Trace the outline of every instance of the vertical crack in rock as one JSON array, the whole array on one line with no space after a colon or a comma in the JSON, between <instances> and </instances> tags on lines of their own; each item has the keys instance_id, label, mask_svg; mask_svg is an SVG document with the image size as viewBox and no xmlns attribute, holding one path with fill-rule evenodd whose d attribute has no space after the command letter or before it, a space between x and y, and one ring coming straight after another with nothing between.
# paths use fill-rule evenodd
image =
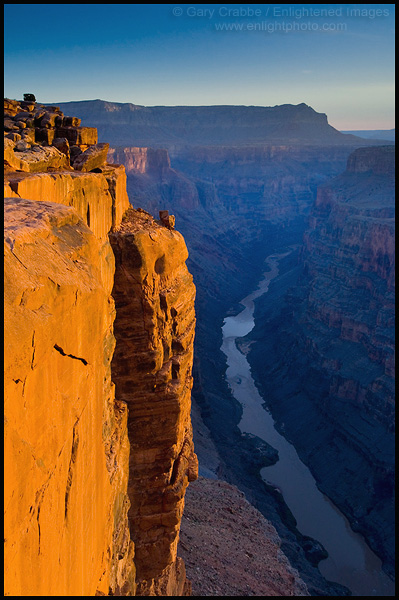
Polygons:
<instances>
[{"instance_id":1,"label":"vertical crack in rock","mask_svg":"<svg viewBox=\"0 0 399 600\"><path fill-rule=\"evenodd\" d=\"M31 343L33 350L31 362L31 369L33 369L34 365L35 350L34 339L35 335L35 331L33 331L32 337L32 341Z\"/></svg>"},{"instance_id":2,"label":"vertical crack in rock","mask_svg":"<svg viewBox=\"0 0 399 600\"><path fill-rule=\"evenodd\" d=\"M74 470L76 461L79 442L79 435L77 429L78 420L73 427L73 432L71 453L68 470L67 482L66 486L65 497L65 520L67 520L68 512L68 505L71 488L73 480Z\"/></svg>"},{"instance_id":3,"label":"vertical crack in rock","mask_svg":"<svg viewBox=\"0 0 399 600\"><path fill-rule=\"evenodd\" d=\"M37 516L38 534L38 553L40 556L40 543L41 539L40 522L40 504L37 509Z\"/></svg>"}]
</instances>

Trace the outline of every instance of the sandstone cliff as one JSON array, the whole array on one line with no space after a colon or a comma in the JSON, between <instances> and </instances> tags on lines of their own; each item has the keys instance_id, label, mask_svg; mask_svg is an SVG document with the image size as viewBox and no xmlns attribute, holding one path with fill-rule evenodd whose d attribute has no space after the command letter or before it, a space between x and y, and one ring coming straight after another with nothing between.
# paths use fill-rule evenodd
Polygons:
<instances>
[{"instance_id":1,"label":"sandstone cliff","mask_svg":"<svg viewBox=\"0 0 399 600\"><path fill-rule=\"evenodd\" d=\"M131 445L129 488L131 533L136 547L136 564L139 595L188 595L182 561L176 559L179 528L184 506L184 495L188 482L197 478L197 461L193 447L190 413L191 403L193 344L195 327L194 303L195 289L185 264L188 255L182 235L157 223L147 212L130 209L119 227L111 233L110 239L116 259L116 271L113 295L116 303L115 335L117 342L112 364L113 378L116 384L116 395L129 406L128 428Z\"/></svg>"},{"instance_id":2,"label":"sandstone cliff","mask_svg":"<svg viewBox=\"0 0 399 600\"><path fill-rule=\"evenodd\" d=\"M194 286L185 265L187 254L182 236L139 211L129 210L124 167L106 165L107 145L98 144L95 129L80 127L80 119L64 116L59 108L6 100L5 105L5 185L6 205L5 234L5 440L6 462L5 485L5 595L188 595L190 591L181 559L175 558L186 485L196 477L196 459L193 449L190 416L191 373L194 330ZM116 258L113 251L108 239L111 232Z\"/></svg>"},{"instance_id":3,"label":"sandstone cliff","mask_svg":"<svg viewBox=\"0 0 399 600\"><path fill-rule=\"evenodd\" d=\"M106 259L112 272L113 257L108 244L108 254L104 259L104 249L73 208L65 207L52 202L7 198L5 206L5 514L5 593L9 595L84 595L134 590L133 546L130 541L127 518L129 502L126 491L127 485L129 449L126 406L115 399L111 377L110 362L115 342L112 331L114 304L111 295L112 278L102 276Z\"/></svg>"}]
</instances>

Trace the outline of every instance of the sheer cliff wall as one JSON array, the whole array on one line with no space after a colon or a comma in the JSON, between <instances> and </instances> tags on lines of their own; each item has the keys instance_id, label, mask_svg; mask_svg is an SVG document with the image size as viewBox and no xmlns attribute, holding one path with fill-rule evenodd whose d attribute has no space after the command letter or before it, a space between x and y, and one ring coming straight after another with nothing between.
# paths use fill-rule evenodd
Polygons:
<instances>
[{"instance_id":1,"label":"sheer cliff wall","mask_svg":"<svg viewBox=\"0 0 399 600\"><path fill-rule=\"evenodd\" d=\"M5 519L5 594L13 595L93 595L97 592L120 591L124 585L134 585L133 546L130 541L127 519L128 499L126 494L129 450L126 405L115 400L110 368L110 361L115 343L112 328L114 309L110 285L103 285L101 245L74 209L49 202L7 198L5 206ZM112 266L112 252L107 253Z\"/></svg>"},{"instance_id":2,"label":"sheer cliff wall","mask_svg":"<svg viewBox=\"0 0 399 600\"><path fill-rule=\"evenodd\" d=\"M64 116L57 107L45 108L35 104L6 101L5 110L9 116L5 130L5 582L5 595L190 595L182 560L175 557L187 483L198 475L192 441L190 413L194 327L194 285L185 265L187 253L182 236L141 211L129 210L124 167L106 165L103 144L97 144L96 130L80 127L80 120ZM109 241L110 231L116 257Z\"/></svg>"},{"instance_id":3,"label":"sheer cliff wall","mask_svg":"<svg viewBox=\"0 0 399 600\"><path fill-rule=\"evenodd\" d=\"M170 595L173 591L184 596L189 591L185 583L184 566L180 558L176 563L178 535L184 504L184 495L188 482L197 478L198 466L193 446L190 412L191 402L193 347L195 324L194 306L195 286L185 264L188 254L183 238L180 233L160 225L146 212L130 209L120 227L111 233L110 240L115 253L116 267L114 291L117 313L115 324L116 347L112 364L112 370L118 397L129 405L128 429L132 445L129 483L131 535L135 543L138 590L140 595Z\"/></svg>"}]
</instances>

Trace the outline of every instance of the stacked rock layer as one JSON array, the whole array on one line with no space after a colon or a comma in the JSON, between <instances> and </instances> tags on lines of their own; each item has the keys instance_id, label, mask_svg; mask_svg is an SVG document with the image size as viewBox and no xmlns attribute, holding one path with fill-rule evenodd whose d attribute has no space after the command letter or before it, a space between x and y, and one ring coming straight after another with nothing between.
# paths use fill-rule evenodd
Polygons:
<instances>
[{"instance_id":1,"label":"stacked rock layer","mask_svg":"<svg viewBox=\"0 0 399 600\"><path fill-rule=\"evenodd\" d=\"M65 117L57 107L5 100L5 314L6 320L5 359L5 595L188 595L190 591L182 560L175 557L186 484L196 477L196 458L193 452L190 415L191 372L194 330L194 286L185 265L187 254L182 235L132 208L121 222L129 206L124 167L106 164L107 144L97 144L97 131L80 126L79 118ZM113 289L121 315L117 314L118 345L124 337L118 324L125 323L127 340L138 339L137 353L126 353L126 344L116 352L124 358L122 374L117 360L110 369L115 349ZM128 282L140 275L138 286L119 288L122 273ZM120 302L121 292L133 309L127 319ZM125 393L122 376L132 372L130 393ZM118 249L115 279L115 258L109 240L109 232ZM152 397L146 390L158 390Z\"/></svg>"},{"instance_id":2,"label":"stacked rock layer","mask_svg":"<svg viewBox=\"0 0 399 600\"><path fill-rule=\"evenodd\" d=\"M111 233L110 239L116 259L114 294L117 311L115 330L117 344L112 363L112 370L118 397L129 406L128 428L132 446L130 460L129 496L131 500L130 519L132 536L136 547L137 578L140 595L187 595L184 572L180 559L176 561L179 528L184 506L184 495L188 482L197 478L198 465L193 446L190 412L191 404L193 345L195 326L194 302L195 288L185 264L188 254L181 234L158 223L146 212L130 209L119 227Z\"/></svg>"}]
</instances>

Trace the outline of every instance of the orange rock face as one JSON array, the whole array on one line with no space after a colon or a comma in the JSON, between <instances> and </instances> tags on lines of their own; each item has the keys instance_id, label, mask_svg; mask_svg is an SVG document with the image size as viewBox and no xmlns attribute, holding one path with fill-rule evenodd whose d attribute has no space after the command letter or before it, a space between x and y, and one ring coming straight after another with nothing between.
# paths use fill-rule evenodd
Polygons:
<instances>
[{"instance_id":1,"label":"orange rock face","mask_svg":"<svg viewBox=\"0 0 399 600\"><path fill-rule=\"evenodd\" d=\"M179 530L184 504L184 494L189 481L196 479L198 467L193 448L190 413L191 403L193 344L195 323L194 306L195 287L185 264L188 255L182 235L163 226L144 211L130 209L121 225L110 237L116 260L115 284L113 294L116 305L115 335L117 342L112 367L117 397L127 403L129 412L128 425L131 444L129 490L131 505L129 516L132 537L135 542L138 595L189 595L189 587L185 582L184 566L176 558Z\"/></svg>"},{"instance_id":2,"label":"orange rock face","mask_svg":"<svg viewBox=\"0 0 399 600\"><path fill-rule=\"evenodd\" d=\"M114 167L110 166L101 173L77 173L65 171L53 173L41 173L29 174L12 172L5 174L5 196L25 198L40 201L46 200L74 207L87 225L94 233L101 243L99 252L103 258L100 264L102 276L105 285L112 288L114 269L113 261L108 258L110 251L108 239L108 232L121 222L122 215L130 205L126 190L126 175L123 167Z\"/></svg>"},{"instance_id":3,"label":"orange rock face","mask_svg":"<svg viewBox=\"0 0 399 600\"><path fill-rule=\"evenodd\" d=\"M49 596L54 595L190 595L190 583L186 580L184 562L175 557L187 483L197 477L197 462L193 447L190 416L194 327L194 285L186 267L187 251L181 234L154 221L148 214L129 209L124 166L105 164L105 146L99 162L87 164L83 173L71 167L68 140L58 137L50 147L50 133L64 134L77 150L98 157L96 129L79 127L80 121L63 115L56 106L49 109L7 101L4 107L10 118L5 128L5 185L6 207L5 232L5 457L5 595ZM36 124L35 142L16 133L21 118L29 128ZM116 313L117 355L112 361L115 347L114 321ZM118 266L115 279L115 257L109 241L110 231ZM117 314L111 291L117 300ZM137 554L132 539L137 540ZM136 591L136 568L139 583Z\"/></svg>"},{"instance_id":4,"label":"orange rock face","mask_svg":"<svg viewBox=\"0 0 399 600\"><path fill-rule=\"evenodd\" d=\"M103 173L85 173L65 171L61 171L54 173L41 173L29 174L13 172L5 174L5 196L14 197L24 197L34 200L47 200L74 207L97 237L103 240L107 240L109 230L121 222L122 216L130 205L126 190L126 177L124 167L115 167L108 164Z\"/></svg>"},{"instance_id":5,"label":"orange rock face","mask_svg":"<svg viewBox=\"0 0 399 600\"><path fill-rule=\"evenodd\" d=\"M5 204L5 436L5 595L91 595L120 591L121 586L134 588L133 547L129 539L126 516L129 503L126 492L129 448L126 426L127 417L125 404L115 401L111 376L110 361L115 342L112 330L114 310L110 286L105 287L101 274L101 244L83 222L74 209L53 203L11 198Z\"/></svg>"}]
</instances>

